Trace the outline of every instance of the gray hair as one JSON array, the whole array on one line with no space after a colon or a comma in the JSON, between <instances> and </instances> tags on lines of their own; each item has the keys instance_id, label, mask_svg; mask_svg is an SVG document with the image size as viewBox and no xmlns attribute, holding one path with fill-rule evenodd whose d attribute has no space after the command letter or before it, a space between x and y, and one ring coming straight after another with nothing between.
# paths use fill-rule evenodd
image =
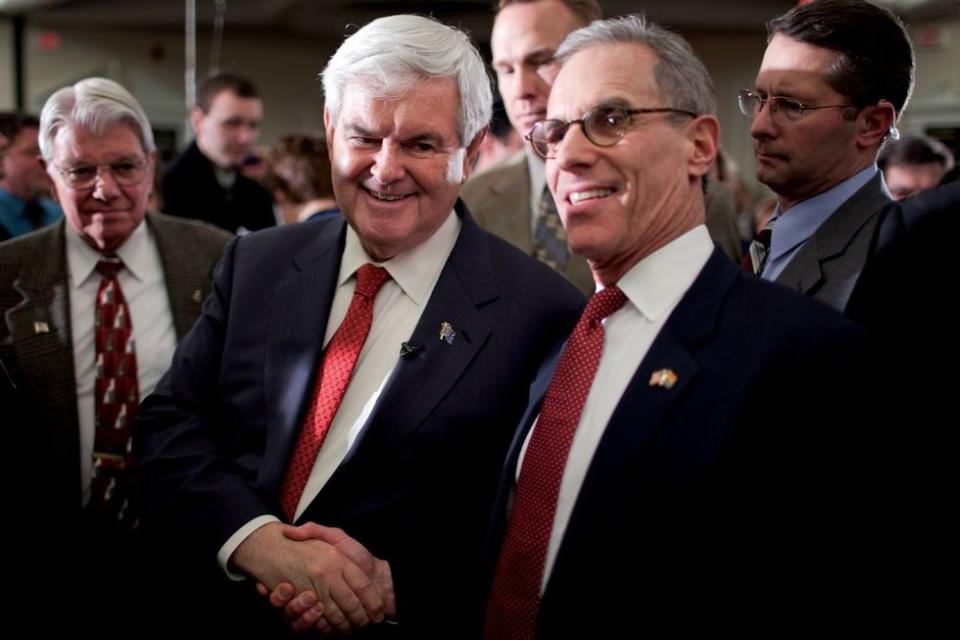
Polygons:
<instances>
[{"instance_id":1,"label":"gray hair","mask_svg":"<svg viewBox=\"0 0 960 640\"><path fill-rule=\"evenodd\" d=\"M683 37L648 21L643 15L635 15L598 21L569 34L558 49L556 57L562 63L578 52L594 45L603 44L626 43L640 44L649 48L659 58L654 72L657 86L661 96L669 103L663 106L690 111L699 115L716 114L716 99L713 84L707 69Z\"/></svg>"},{"instance_id":2,"label":"gray hair","mask_svg":"<svg viewBox=\"0 0 960 640\"><path fill-rule=\"evenodd\" d=\"M455 78L459 89L460 101L458 128L461 143L465 148L488 124L492 115L492 95L490 81L480 54L464 32L427 17L412 15L395 15L374 20L346 39L333 56L322 73L326 105L332 121L336 122L344 89L348 82L362 82L366 88L385 98L404 93L426 78Z\"/></svg>"},{"instance_id":3,"label":"gray hair","mask_svg":"<svg viewBox=\"0 0 960 640\"><path fill-rule=\"evenodd\" d=\"M49 163L53 157L53 142L60 129L65 126L76 125L99 135L114 125L122 123L130 125L137 135L143 150L146 154L153 153L156 149L150 124L144 111L134 97L121 85L111 80L93 77L82 80L70 87L63 88L52 94L43 107L40 119L39 142L42 157Z\"/></svg>"}]
</instances>

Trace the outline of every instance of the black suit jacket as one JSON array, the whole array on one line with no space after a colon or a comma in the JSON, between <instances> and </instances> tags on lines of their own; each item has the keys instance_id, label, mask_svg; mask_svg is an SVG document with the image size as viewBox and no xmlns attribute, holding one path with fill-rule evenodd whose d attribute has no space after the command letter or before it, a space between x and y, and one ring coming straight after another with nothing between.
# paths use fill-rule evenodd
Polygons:
<instances>
[{"instance_id":1,"label":"black suit jacket","mask_svg":"<svg viewBox=\"0 0 960 640\"><path fill-rule=\"evenodd\" d=\"M234 233L241 227L254 231L275 225L271 196L262 186L238 172L235 182L229 190L223 189L218 182L212 164L201 152L195 141L166 167L162 182L164 212L178 216L202 220Z\"/></svg>"},{"instance_id":2,"label":"black suit jacket","mask_svg":"<svg viewBox=\"0 0 960 640\"><path fill-rule=\"evenodd\" d=\"M409 342L424 347L399 361L356 445L301 518L341 528L391 564L397 593L399 627L414 636L447 636L464 625L468 588L473 588L481 542L502 461L540 360L572 329L583 298L560 276L477 227L461 204L457 206L464 226ZM230 245L201 321L183 342L168 373L142 407L135 429L135 454L142 466L147 498L157 515L188 533L190 545L202 550L209 564L228 537L256 515L281 513L277 503L283 476L310 400L344 243L345 221L337 216L247 236ZM452 345L437 337L442 322L449 322L458 334Z\"/></svg>"},{"instance_id":3,"label":"black suit jacket","mask_svg":"<svg viewBox=\"0 0 960 640\"><path fill-rule=\"evenodd\" d=\"M849 503L858 462L850 457L855 443L866 456L872 445L856 437L860 425L847 423L848 412L830 402L839 398L856 403L857 372L864 342L860 331L836 312L779 287L745 276L717 249L652 344L614 410L586 474L540 605L537 638L635 638L648 624L665 623L677 631L691 625L717 628L722 618L734 616L746 626L766 619L785 604L808 616L796 598L810 576L831 563L818 553L829 547L831 560L852 547L844 509L867 510L866 502ZM558 354L543 367L531 390L532 401L513 442L499 490L485 561L490 579L503 537L520 449L537 414L557 361ZM672 369L678 380L670 389L651 383L653 372ZM811 597L818 615L831 584L826 580ZM824 540L822 526L831 526L831 540Z\"/></svg>"}]
</instances>

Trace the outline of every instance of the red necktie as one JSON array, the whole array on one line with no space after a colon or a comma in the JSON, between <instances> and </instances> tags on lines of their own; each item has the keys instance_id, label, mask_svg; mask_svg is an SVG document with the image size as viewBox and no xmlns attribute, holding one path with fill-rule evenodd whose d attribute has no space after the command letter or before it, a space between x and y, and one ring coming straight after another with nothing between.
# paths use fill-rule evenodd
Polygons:
<instances>
[{"instance_id":1,"label":"red necktie","mask_svg":"<svg viewBox=\"0 0 960 640\"><path fill-rule=\"evenodd\" d=\"M562 477L572 442L603 351L604 330L601 321L621 307L627 298L617 286L610 286L593 295L569 338L547 391L536 426L528 444L514 493L514 502L503 547L497 565L484 625L484 637L488 640L517 640L533 638L547 550L555 515Z\"/></svg>"},{"instance_id":2,"label":"red necktie","mask_svg":"<svg viewBox=\"0 0 960 640\"><path fill-rule=\"evenodd\" d=\"M132 462L130 444L130 426L139 403L138 374L131 316L117 277L123 266L118 259L100 260L95 268L103 276L98 290L95 307L95 435L90 509L112 521L133 522L128 508L129 488L127 480L127 470Z\"/></svg>"},{"instance_id":3,"label":"red necktie","mask_svg":"<svg viewBox=\"0 0 960 640\"><path fill-rule=\"evenodd\" d=\"M357 272L355 291L345 318L328 344L316 383L314 399L304 425L300 432L281 490L281 506L289 521L293 521L299 501L325 436L337 412L370 329L372 321L374 300L379 289L390 277L385 269L365 263Z\"/></svg>"}]
</instances>

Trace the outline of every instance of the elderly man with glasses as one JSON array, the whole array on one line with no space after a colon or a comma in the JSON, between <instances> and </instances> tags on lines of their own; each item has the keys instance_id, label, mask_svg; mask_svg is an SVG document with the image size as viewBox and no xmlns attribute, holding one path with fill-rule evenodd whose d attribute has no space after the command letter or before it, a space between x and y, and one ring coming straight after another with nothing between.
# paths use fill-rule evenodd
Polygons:
<instances>
[{"instance_id":1,"label":"elderly man with glasses","mask_svg":"<svg viewBox=\"0 0 960 640\"><path fill-rule=\"evenodd\" d=\"M64 222L0 245L0 354L27 410L21 424L6 425L30 434L31 482L22 484L46 522L57 522L57 551L45 556L61 571L76 564L86 588L69 600L74 603L103 588L114 594L109 611L123 595L130 557L123 555L138 516L130 501L130 426L140 399L151 391L170 363L176 345L199 315L202 301L211 290L213 269L230 235L203 223L181 220L145 211L153 182L156 151L150 125L139 103L119 83L92 77L53 93L41 112L39 139L42 158L64 212ZM88 608L81 613L99 617L105 609ZM71 620L85 628L87 617Z\"/></svg>"},{"instance_id":2,"label":"elderly man with glasses","mask_svg":"<svg viewBox=\"0 0 960 640\"><path fill-rule=\"evenodd\" d=\"M835 553L846 550L846 517L841 508L852 487L844 478L855 438L841 411L822 411L836 402L840 385L823 384L823 376L844 380L843 397L854 400L863 375L856 370L862 334L838 313L784 289L744 275L712 243L705 227L702 182L716 156L719 135L712 84L705 67L682 38L636 16L593 23L569 35L557 51L560 68L548 102L547 118L533 125L528 141L545 162L546 175L573 251L587 259L599 286L561 352L545 364L531 390L531 402L509 453L488 544L489 593L484 622L484 638L637 638L666 620L675 628L698 617L715 628L717 612L746 621L769 604L793 608L809 576L829 575L840 580L856 559L834 566ZM829 521L833 537L828 542L812 534ZM727 582L739 574L749 584L729 590ZM817 596L829 597L829 584Z\"/></svg>"},{"instance_id":3,"label":"elderly man with glasses","mask_svg":"<svg viewBox=\"0 0 960 640\"><path fill-rule=\"evenodd\" d=\"M774 190L779 200L773 218L752 243L744 269L808 295L843 312L870 252L879 209L891 200L876 162L884 139L899 137L895 125L907 102L913 85L914 63L912 47L901 22L888 10L860 0L821 0L796 7L768 24L769 42L752 90L739 92L740 110L751 119L758 180Z\"/></svg>"}]
</instances>

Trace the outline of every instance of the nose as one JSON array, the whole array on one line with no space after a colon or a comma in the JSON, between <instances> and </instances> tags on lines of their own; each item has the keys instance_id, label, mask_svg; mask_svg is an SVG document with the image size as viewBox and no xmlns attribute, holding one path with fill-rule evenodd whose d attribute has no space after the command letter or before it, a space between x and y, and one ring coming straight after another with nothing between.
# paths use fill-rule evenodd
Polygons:
<instances>
[{"instance_id":1,"label":"nose","mask_svg":"<svg viewBox=\"0 0 960 640\"><path fill-rule=\"evenodd\" d=\"M517 71L516 86L517 94L520 99L531 100L536 99L545 84L543 79L539 74L536 69L531 68L527 65L520 65Z\"/></svg>"},{"instance_id":2,"label":"nose","mask_svg":"<svg viewBox=\"0 0 960 640\"><path fill-rule=\"evenodd\" d=\"M759 139L763 138L766 139L774 137L776 133L775 123L773 121L770 101L768 100L753 118L750 128L750 133L753 138Z\"/></svg>"},{"instance_id":3,"label":"nose","mask_svg":"<svg viewBox=\"0 0 960 640\"><path fill-rule=\"evenodd\" d=\"M582 123L572 123L567 130L563 138L556 147L554 160L560 169L569 170L581 166L592 164L596 157L595 153L598 147L591 142L584 133Z\"/></svg>"},{"instance_id":4,"label":"nose","mask_svg":"<svg viewBox=\"0 0 960 640\"><path fill-rule=\"evenodd\" d=\"M252 144L257 139L258 131L256 127L248 125L244 125L239 128L238 137L239 141L243 144Z\"/></svg>"},{"instance_id":5,"label":"nose","mask_svg":"<svg viewBox=\"0 0 960 640\"><path fill-rule=\"evenodd\" d=\"M98 169L93 194L92 194L95 199L106 202L120 195L120 190L112 173L109 168L102 167Z\"/></svg>"},{"instance_id":6,"label":"nose","mask_svg":"<svg viewBox=\"0 0 960 640\"><path fill-rule=\"evenodd\" d=\"M372 176L376 181L385 186L400 181L404 176L405 171L403 164L402 152L398 145L392 144L384 141L379 149L373 158L373 164L370 170Z\"/></svg>"}]
</instances>

